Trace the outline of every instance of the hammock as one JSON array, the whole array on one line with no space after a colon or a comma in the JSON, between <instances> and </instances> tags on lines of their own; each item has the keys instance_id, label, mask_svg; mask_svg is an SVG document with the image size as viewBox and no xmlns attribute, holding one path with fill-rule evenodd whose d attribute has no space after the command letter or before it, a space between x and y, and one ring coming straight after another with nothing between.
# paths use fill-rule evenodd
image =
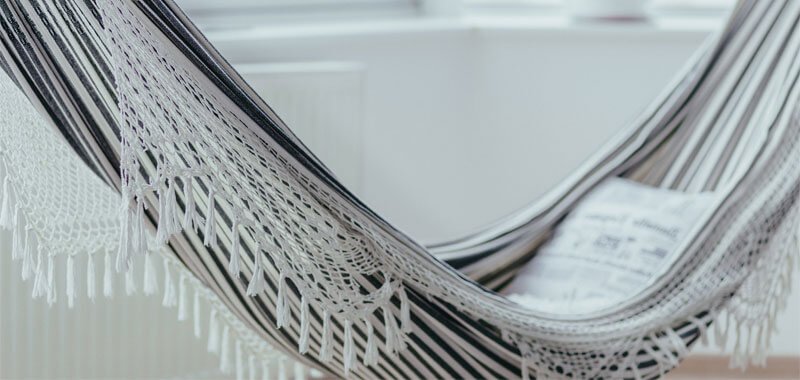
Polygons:
<instances>
[{"instance_id":1,"label":"hammock","mask_svg":"<svg viewBox=\"0 0 800 380\"><path fill-rule=\"evenodd\" d=\"M4 178L0 225L15 231L13 255L22 262L23 278L34 278L34 294L54 302L62 283L68 301L76 295L75 261L85 260L87 296L95 296L94 267L103 256L103 293L112 295L111 271L125 272L127 292L137 290L135 275L141 268L144 292L164 291L164 305L177 306L180 319L193 318L197 336L207 330L209 350L220 353L222 371L270 377L273 357L286 374L289 359L332 375L359 378L655 378L674 368L711 325L721 339L729 328L737 330L733 365L763 362L775 315L784 304L797 247L800 137L796 116L800 1L740 1L723 29L709 40L657 101L632 125L607 144L570 177L537 202L478 233L451 242L424 247L389 224L350 193L235 72L172 1L63 1L30 0L0 3L2 39L0 62L10 79L4 79L5 104L1 142ZM532 257L574 206L605 179L618 176L652 186L691 192L714 191L715 197L706 221L680 246L681 258L654 284L622 304L595 313L556 317L527 309L497 294ZM164 260L163 272L152 261ZM206 321L200 308L211 309Z\"/></svg>"}]
</instances>

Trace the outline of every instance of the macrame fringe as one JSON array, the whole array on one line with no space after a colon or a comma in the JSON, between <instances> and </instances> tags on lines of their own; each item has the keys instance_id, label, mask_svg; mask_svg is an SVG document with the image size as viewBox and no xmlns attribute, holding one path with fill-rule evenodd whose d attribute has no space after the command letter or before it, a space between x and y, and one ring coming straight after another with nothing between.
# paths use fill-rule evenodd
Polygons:
<instances>
[{"instance_id":1,"label":"macrame fringe","mask_svg":"<svg viewBox=\"0 0 800 380\"><path fill-rule=\"evenodd\" d=\"M133 272L134 272L133 269L130 265L125 273L125 285L126 295L132 295L136 293L137 291L137 287L135 283Z\"/></svg>"},{"instance_id":2,"label":"macrame fringe","mask_svg":"<svg viewBox=\"0 0 800 380\"><path fill-rule=\"evenodd\" d=\"M11 231L11 257L16 261L20 261L23 280L33 279L32 297L46 297L47 303L52 306L57 300L57 287L63 273L64 292L68 307L73 308L79 293L75 267L78 253L67 253L62 265L59 253L53 252L37 242L36 233L32 226L26 223L23 210L13 202L12 189L8 176L4 176L0 206L0 226ZM114 271L124 273L125 292L131 294L137 291L132 261L143 252L143 292L151 295L158 291L157 271L153 262L153 254L147 248L147 231L144 226L144 204L136 200L134 211L124 210L122 222L120 245L116 252L116 264L112 263L112 251L107 249L101 250L103 263L102 286L103 296L111 298L114 294ZM251 379L255 379L258 372L256 365L256 353L262 351L264 346L247 349L249 353L245 353L245 341L232 332L230 322L220 323L217 308L211 308L209 317L208 350L220 354L220 368L230 373L234 359L237 379L243 379L247 370ZM177 292L170 261L164 257L164 297L162 301L166 306L178 306L178 320L187 320L189 311L189 278L186 271L177 271ZM164 237L179 231L184 223L194 228L197 224L192 201L187 203L187 209L181 220L177 212L175 193L177 182L169 181L166 190L159 195L164 197L161 220L166 227L162 227ZM86 297L93 301L97 295L97 272L94 252L86 252ZM196 337L201 337L201 306L203 295L199 281L191 279L194 290L192 303L193 331ZM254 273L250 288L255 293L263 291L266 286L263 270ZM256 268L264 269L260 252L256 247ZM262 360L262 376L269 377L267 360ZM294 372L297 378L303 377L302 365L296 364ZM184 191L192 192L190 180L185 183ZM284 289L283 307L289 311ZM215 244L215 234L209 234L210 244ZM284 314L284 324L288 325L290 314ZM282 370L284 378L288 372L285 368ZM309 321L308 309L304 314ZM249 355L246 368L245 355Z\"/></svg>"},{"instance_id":3,"label":"macrame fringe","mask_svg":"<svg viewBox=\"0 0 800 380\"><path fill-rule=\"evenodd\" d=\"M208 203L206 212L205 216L204 236L204 240L203 244L207 247L217 247L215 208L215 190L211 188L208 195Z\"/></svg>"},{"instance_id":4,"label":"macrame fringe","mask_svg":"<svg viewBox=\"0 0 800 380\"><path fill-rule=\"evenodd\" d=\"M401 304L400 313L402 332L406 333L410 333L412 329L411 325L410 314L410 303L406 292L405 287L401 286L398 291L399 292L400 304Z\"/></svg>"},{"instance_id":5,"label":"macrame fringe","mask_svg":"<svg viewBox=\"0 0 800 380\"><path fill-rule=\"evenodd\" d=\"M75 284L74 259L74 255L68 255L67 258L66 269L65 290L65 294L67 298L67 302L70 309L74 307L74 303L76 294Z\"/></svg>"},{"instance_id":6,"label":"macrame fringe","mask_svg":"<svg viewBox=\"0 0 800 380\"><path fill-rule=\"evenodd\" d=\"M352 322L349 320L344 320L344 342L343 353L344 369L345 377L348 376L355 362L355 351L352 333Z\"/></svg>"},{"instance_id":7,"label":"macrame fringe","mask_svg":"<svg viewBox=\"0 0 800 380\"><path fill-rule=\"evenodd\" d=\"M57 300L57 295L55 279L55 270L54 255L47 255L48 259L47 263L47 285L46 290L47 298L47 302L49 306L53 306Z\"/></svg>"},{"instance_id":8,"label":"macrame fringe","mask_svg":"<svg viewBox=\"0 0 800 380\"><path fill-rule=\"evenodd\" d=\"M376 365L378 362L378 351L374 329L373 324L365 317L364 322L367 333L367 344L363 358L364 365L369 366Z\"/></svg>"},{"instance_id":9,"label":"macrame fringe","mask_svg":"<svg viewBox=\"0 0 800 380\"><path fill-rule=\"evenodd\" d=\"M158 290L158 284L155 267L152 256L154 254L149 252L144 255L143 276L143 290L144 294L149 295L155 294Z\"/></svg>"},{"instance_id":10,"label":"macrame fringe","mask_svg":"<svg viewBox=\"0 0 800 380\"><path fill-rule=\"evenodd\" d=\"M232 249L230 254L229 267L229 271L234 277L239 278L240 276L240 254L241 246L239 227L239 223L238 218L234 217L232 229Z\"/></svg>"},{"instance_id":11,"label":"macrame fringe","mask_svg":"<svg viewBox=\"0 0 800 380\"><path fill-rule=\"evenodd\" d=\"M310 322L309 310L309 306L307 298L303 295L301 302L300 325L300 330L298 342L298 352L301 354L306 354L309 348Z\"/></svg>"},{"instance_id":12,"label":"macrame fringe","mask_svg":"<svg viewBox=\"0 0 800 380\"><path fill-rule=\"evenodd\" d=\"M10 229L12 226L12 212L10 204L11 200L11 195L9 185L9 176L4 172L2 195L2 206L0 206L0 226L6 229Z\"/></svg>"},{"instance_id":13,"label":"macrame fringe","mask_svg":"<svg viewBox=\"0 0 800 380\"><path fill-rule=\"evenodd\" d=\"M281 273L279 280L279 285L277 297L276 302L276 324L278 328L288 327L288 324L291 317L291 311L288 305L288 299L286 287L288 286L286 283L287 279L285 274Z\"/></svg>"},{"instance_id":14,"label":"macrame fringe","mask_svg":"<svg viewBox=\"0 0 800 380\"><path fill-rule=\"evenodd\" d=\"M382 312L384 316L386 352L396 356L400 352L405 349L405 334L402 334L394 316L390 311L388 305L382 306Z\"/></svg>"},{"instance_id":15,"label":"macrame fringe","mask_svg":"<svg viewBox=\"0 0 800 380\"><path fill-rule=\"evenodd\" d=\"M323 310L323 330L320 345L319 359L323 362L328 362L332 359L333 355L333 351L332 347L333 341L333 333L331 323L331 316L329 310Z\"/></svg>"},{"instance_id":16,"label":"macrame fringe","mask_svg":"<svg viewBox=\"0 0 800 380\"><path fill-rule=\"evenodd\" d=\"M168 307L172 307L177 305L177 296L174 282L172 280L168 261L164 260L164 295L162 301L163 306Z\"/></svg>"},{"instance_id":17,"label":"macrame fringe","mask_svg":"<svg viewBox=\"0 0 800 380\"><path fill-rule=\"evenodd\" d=\"M253 271L253 273L246 292L247 295L252 297L266 290L266 282L264 276L264 270L262 260L262 255L259 248L258 243L254 250L255 261Z\"/></svg>"},{"instance_id":18,"label":"macrame fringe","mask_svg":"<svg viewBox=\"0 0 800 380\"><path fill-rule=\"evenodd\" d=\"M188 177L184 179L184 188L185 210L184 217L182 223L182 227L187 230L197 230L196 215L194 193L193 195L194 180L192 176L188 176Z\"/></svg>"}]
</instances>

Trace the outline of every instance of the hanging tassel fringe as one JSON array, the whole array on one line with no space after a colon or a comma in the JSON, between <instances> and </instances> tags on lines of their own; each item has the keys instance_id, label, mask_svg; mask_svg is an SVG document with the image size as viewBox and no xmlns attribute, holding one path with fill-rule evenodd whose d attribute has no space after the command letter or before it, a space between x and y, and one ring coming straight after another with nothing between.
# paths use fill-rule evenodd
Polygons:
<instances>
[{"instance_id":1,"label":"hanging tassel fringe","mask_svg":"<svg viewBox=\"0 0 800 380\"><path fill-rule=\"evenodd\" d=\"M378 361L378 352L375 334L373 325L369 322L368 317L364 319L364 323L366 327L367 335L367 344L364 355L363 360L364 365L369 366L376 365Z\"/></svg>"},{"instance_id":2,"label":"hanging tassel fringe","mask_svg":"<svg viewBox=\"0 0 800 380\"><path fill-rule=\"evenodd\" d=\"M262 262L262 255L257 244L254 251L255 261L252 276L246 292L247 295L252 297L266 290L266 282L264 278L264 270Z\"/></svg>"},{"instance_id":3,"label":"hanging tassel fringe","mask_svg":"<svg viewBox=\"0 0 800 380\"><path fill-rule=\"evenodd\" d=\"M137 286L136 286L134 277L133 272L133 268L129 267L127 271L125 273L125 285L126 295L131 295L136 293L137 291Z\"/></svg>"},{"instance_id":4,"label":"hanging tassel fringe","mask_svg":"<svg viewBox=\"0 0 800 380\"><path fill-rule=\"evenodd\" d=\"M4 175L3 183L2 198L2 206L0 206L0 226L6 229L10 229L12 226L12 211L10 205L11 200L10 199L11 197L9 185L9 175Z\"/></svg>"},{"instance_id":5,"label":"hanging tassel fringe","mask_svg":"<svg viewBox=\"0 0 800 380\"><path fill-rule=\"evenodd\" d=\"M410 305L406 291L404 287L400 287L398 291L399 291L400 304L401 304L400 311L401 324L402 328L402 332L406 333L410 333L412 329L411 325L410 316Z\"/></svg>"},{"instance_id":6,"label":"hanging tassel fringe","mask_svg":"<svg viewBox=\"0 0 800 380\"><path fill-rule=\"evenodd\" d=\"M324 362L328 362L332 359L333 355L332 345L333 343L333 333L331 323L331 316L328 310L323 310L323 329L320 347L319 357L320 361Z\"/></svg>"},{"instance_id":7,"label":"hanging tassel fringe","mask_svg":"<svg viewBox=\"0 0 800 380\"><path fill-rule=\"evenodd\" d=\"M187 230L197 230L195 203L194 195L193 193L194 181L193 177L189 176L184 180L184 196L186 201L184 217L182 223L182 227Z\"/></svg>"},{"instance_id":8,"label":"hanging tassel fringe","mask_svg":"<svg viewBox=\"0 0 800 380\"><path fill-rule=\"evenodd\" d=\"M384 316L386 347L386 351L394 355L405 349L405 336L400 330L394 315L389 311L388 306L383 306L382 311Z\"/></svg>"},{"instance_id":9,"label":"hanging tassel fringe","mask_svg":"<svg viewBox=\"0 0 800 380\"><path fill-rule=\"evenodd\" d=\"M164 282L164 295L162 300L162 304L167 307L172 307L177 305L177 296L174 282L172 280L168 261L164 259L164 271L165 275Z\"/></svg>"},{"instance_id":10,"label":"hanging tassel fringe","mask_svg":"<svg viewBox=\"0 0 800 380\"><path fill-rule=\"evenodd\" d=\"M217 245L216 235L215 200L215 190L212 188L209 193L208 198L208 206L206 212L205 224L204 233L204 245L207 247L216 247Z\"/></svg>"},{"instance_id":11,"label":"hanging tassel fringe","mask_svg":"<svg viewBox=\"0 0 800 380\"><path fill-rule=\"evenodd\" d=\"M54 255L48 255L47 280L47 291L46 289L47 297L47 302L50 307L57 301L57 296L55 278L55 270Z\"/></svg>"},{"instance_id":12,"label":"hanging tassel fringe","mask_svg":"<svg viewBox=\"0 0 800 380\"><path fill-rule=\"evenodd\" d=\"M232 230L232 244L233 246L230 254L229 265L228 269L231 274L236 278L240 278L240 253L241 247L239 227L239 223L238 218L234 217L233 225Z\"/></svg>"},{"instance_id":13,"label":"hanging tassel fringe","mask_svg":"<svg viewBox=\"0 0 800 380\"><path fill-rule=\"evenodd\" d=\"M155 267L153 261L153 253L149 252L145 254L144 260L143 289L144 294L149 295L155 294L158 290L158 284Z\"/></svg>"},{"instance_id":14,"label":"hanging tassel fringe","mask_svg":"<svg viewBox=\"0 0 800 380\"><path fill-rule=\"evenodd\" d=\"M286 283L286 277L284 273L281 273L279 281L279 287L277 296L276 315L276 324L278 328L288 327L288 324L291 317L291 311L288 305L288 300L286 292L286 287L288 286Z\"/></svg>"},{"instance_id":15,"label":"hanging tassel fringe","mask_svg":"<svg viewBox=\"0 0 800 380\"><path fill-rule=\"evenodd\" d=\"M65 290L65 294L67 298L67 302L70 309L74 307L74 303L76 294L74 272L74 255L68 255L67 258L66 269Z\"/></svg>"},{"instance_id":16,"label":"hanging tassel fringe","mask_svg":"<svg viewBox=\"0 0 800 380\"><path fill-rule=\"evenodd\" d=\"M310 322L309 310L309 306L307 298L303 295L301 303L301 309L300 334L298 342L298 352L301 354L306 354L309 348Z\"/></svg>"},{"instance_id":17,"label":"hanging tassel fringe","mask_svg":"<svg viewBox=\"0 0 800 380\"><path fill-rule=\"evenodd\" d=\"M346 377L350 375L350 371L353 367L356 361L355 349L353 346L353 323L349 319L345 319L344 324L344 352L341 354L344 355L344 376Z\"/></svg>"}]
</instances>

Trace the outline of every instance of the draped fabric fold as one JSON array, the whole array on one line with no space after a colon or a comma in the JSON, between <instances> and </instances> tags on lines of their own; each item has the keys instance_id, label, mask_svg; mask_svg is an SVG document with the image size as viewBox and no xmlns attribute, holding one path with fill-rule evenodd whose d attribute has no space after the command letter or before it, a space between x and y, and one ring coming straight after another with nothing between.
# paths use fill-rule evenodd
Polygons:
<instances>
[{"instance_id":1,"label":"draped fabric fold","mask_svg":"<svg viewBox=\"0 0 800 380\"><path fill-rule=\"evenodd\" d=\"M800 1L740 1L724 28L712 37L640 119L603 147L575 173L538 202L480 232L455 241L425 248L392 226L347 190L255 93L171 1L73 0L58 2L31 0L0 3L1 65L30 101L51 123L84 171L97 177L90 192L104 192L120 203L113 212L115 269L123 272L155 250L186 272L163 283L164 304L176 304L183 319L188 314L186 280L209 292L236 323L218 328L213 311L209 323L209 349L219 350L224 371L243 368L243 349L257 356L267 351L227 343L234 333L242 343L255 340L332 375L365 378L590 378L654 378L673 368L713 321L723 312L748 343L736 344L736 365L766 348L772 327L771 321L787 295L790 263L797 252L797 199L800 182L800 132L797 116ZM706 221L681 247L681 258L668 273L641 294L619 306L593 314L560 319L524 308L493 292L508 282L579 200L604 179L616 176L686 192L713 191L716 199ZM10 129L4 137L7 147L25 136ZM91 201L68 197L62 200L82 207Z\"/></svg>"}]
</instances>

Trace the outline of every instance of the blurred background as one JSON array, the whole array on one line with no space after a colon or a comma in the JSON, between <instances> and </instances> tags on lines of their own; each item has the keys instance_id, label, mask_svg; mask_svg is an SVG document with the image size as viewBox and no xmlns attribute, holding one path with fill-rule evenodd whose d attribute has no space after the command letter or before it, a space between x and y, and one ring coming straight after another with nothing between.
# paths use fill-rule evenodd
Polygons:
<instances>
[{"instance_id":1,"label":"blurred background","mask_svg":"<svg viewBox=\"0 0 800 380\"><path fill-rule=\"evenodd\" d=\"M531 202L561 180L653 100L701 43L723 23L732 0L227 0L177 0L208 37L299 136L359 196L390 221L425 244L466 234ZM20 282L18 265L6 254L0 256L0 378L218 378L217 361L192 335L190 323L177 321L174 309L162 309L159 297L119 296L113 300L99 299L93 304L80 297L71 311L62 301L50 309L43 300L30 300L30 284ZM720 377L783 378L800 372L800 303L796 276L793 296L779 321L766 370L755 369L743 374L727 371L727 361L713 345L695 347L694 355L673 378ZM3 252L9 252L10 238L3 236Z\"/></svg>"}]
</instances>

